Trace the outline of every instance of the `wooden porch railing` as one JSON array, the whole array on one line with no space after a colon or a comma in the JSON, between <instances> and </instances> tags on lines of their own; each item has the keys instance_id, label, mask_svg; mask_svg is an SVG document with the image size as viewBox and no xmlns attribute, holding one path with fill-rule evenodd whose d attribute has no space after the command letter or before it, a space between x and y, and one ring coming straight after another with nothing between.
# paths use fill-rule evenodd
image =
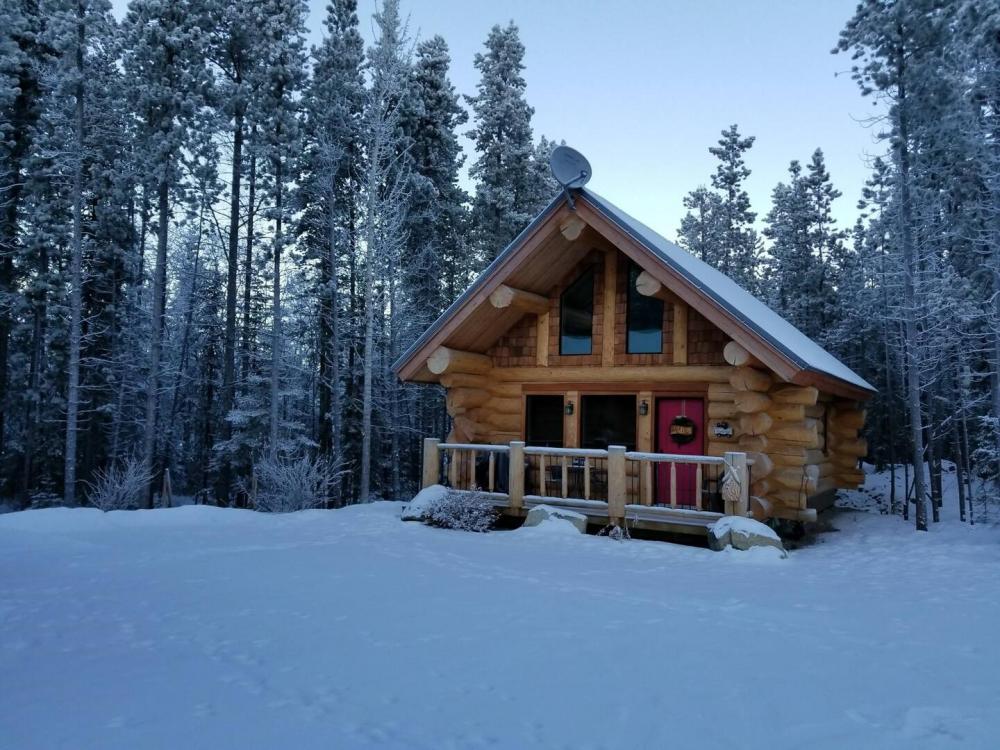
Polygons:
<instances>
[{"instance_id":1,"label":"wooden porch railing","mask_svg":"<svg viewBox=\"0 0 1000 750\"><path fill-rule=\"evenodd\" d=\"M521 441L513 441L508 445L445 443L426 437L423 448L422 487L442 482L442 476L454 488L484 491L507 499L506 506L515 511L523 510L525 499L535 502L551 499L573 499L607 504L607 515L614 522L620 522L626 516L626 506L654 506L654 471L657 466L667 465L670 469L664 474L668 485L656 495L667 500L658 504L675 509L686 508L696 511L704 511L704 483L711 472L716 477L724 514L746 516L749 510L750 466L745 453L729 452L723 457L631 452L620 446L609 446L607 450L527 446ZM694 504L680 502L678 490L678 467L694 465ZM506 467L501 467L498 456L506 457Z\"/></svg>"}]
</instances>

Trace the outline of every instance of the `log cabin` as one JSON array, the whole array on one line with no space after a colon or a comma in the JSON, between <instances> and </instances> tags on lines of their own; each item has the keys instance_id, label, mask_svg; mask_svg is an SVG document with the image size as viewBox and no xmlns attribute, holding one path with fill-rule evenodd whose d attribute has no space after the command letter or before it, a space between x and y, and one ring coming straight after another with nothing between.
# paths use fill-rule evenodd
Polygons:
<instances>
[{"instance_id":1,"label":"log cabin","mask_svg":"<svg viewBox=\"0 0 1000 750\"><path fill-rule=\"evenodd\" d=\"M831 503L837 488L854 488L864 480L857 464L868 448L859 434L865 419L864 403L875 391L870 384L727 276L673 244L589 189L578 188L556 197L393 365L401 380L443 385L452 428L445 442L425 438L422 484L443 483L490 493L506 514L523 515L534 503L561 504L586 513L592 522L701 533L724 513L801 522L815 520L817 510Z\"/></svg>"}]
</instances>

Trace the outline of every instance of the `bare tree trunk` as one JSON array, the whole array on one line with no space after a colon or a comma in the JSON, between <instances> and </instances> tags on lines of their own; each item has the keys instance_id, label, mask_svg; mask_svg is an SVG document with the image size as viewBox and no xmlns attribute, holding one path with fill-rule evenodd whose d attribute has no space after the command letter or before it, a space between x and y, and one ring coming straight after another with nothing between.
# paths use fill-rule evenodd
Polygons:
<instances>
[{"instance_id":1,"label":"bare tree trunk","mask_svg":"<svg viewBox=\"0 0 1000 750\"><path fill-rule=\"evenodd\" d=\"M227 262L226 319L224 345L222 409L223 419L221 426L223 441L231 436L231 425L226 417L233 409L235 398L237 287L239 256L239 227L243 137L243 112L238 112L235 117L230 190L230 214ZM231 481L231 471L228 457L222 455L221 460L218 495L228 497Z\"/></svg>"},{"instance_id":2,"label":"bare tree trunk","mask_svg":"<svg viewBox=\"0 0 1000 750\"><path fill-rule=\"evenodd\" d=\"M282 332L281 287L282 218L282 159L278 155L275 166L275 206L276 214L273 259L272 304L271 368L270 381L270 450L273 455L278 453L280 414L280 377Z\"/></svg>"},{"instance_id":3,"label":"bare tree trunk","mask_svg":"<svg viewBox=\"0 0 1000 750\"><path fill-rule=\"evenodd\" d=\"M903 256L904 351L907 386L907 399L912 447L911 459L914 467L915 508L916 530L927 530L927 515L926 494L923 470L924 455L923 434L923 422L921 410L921 381L919 367L919 339L916 320L916 302L915 279L916 264L912 220L912 204L910 190L910 159L908 139L908 123L905 81L903 63L901 55L897 64L898 97L895 108L898 128L897 149L899 164L900 205L899 209L901 241Z\"/></svg>"},{"instance_id":4,"label":"bare tree trunk","mask_svg":"<svg viewBox=\"0 0 1000 750\"><path fill-rule=\"evenodd\" d=\"M144 470L151 480L144 499L145 508L151 508L153 487L157 426L157 414L164 319L169 210L169 186L168 179L169 165L165 164L158 184L158 208L157 253L154 271L149 366L143 448L143 462Z\"/></svg>"},{"instance_id":5,"label":"bare tree trunk","mask_svg":"<svg viewBox=\"0 0 1000 750\"><path fill-rule=\"evenodd\" d=\"M23 503L27 504L31 489L34 484L34 466L36 438L40 427L41 415L41 385L45 354L47 326L47 292L43 284L39 289L30 295L34 298L32 306L33 325L31 354L29 368L28 395L29 399L25 416L24 449L22 465L20 494ZM38 279L47 278L49 262L47 248L43 245L38 254Z\"/></svg>"},{"instance_id":6,"label":"bare tree trunk","mask_svg":"<svg viewBox=\"0 0 1000 750\"><path fill-rule=\"evenodd\" d=\"M83 149L85 116L84 107L84 60L86 0L77 0L77 42L75 53L77 80L75 86L75 158L73 184L73 231L70 270L70 318L67 404L64 464L64 503L71 507L76 505L77 432L80 395L79 389L82 328L82 255Z\"/></svg>"},{"instance_id":7,"label":"bare tree trunk","mask_svg":"<svg viewBox=\"0 0 1000 750\"><path fill-rule=\"evenodd\" d=\"M250 365L252 302L253 254L256 189L256 153L251 147L248 181L248 199L247 232L245 250L245 254L242 333L241 340L241 380L246 384L250 370Z\"/></svg>"}]
</instances>

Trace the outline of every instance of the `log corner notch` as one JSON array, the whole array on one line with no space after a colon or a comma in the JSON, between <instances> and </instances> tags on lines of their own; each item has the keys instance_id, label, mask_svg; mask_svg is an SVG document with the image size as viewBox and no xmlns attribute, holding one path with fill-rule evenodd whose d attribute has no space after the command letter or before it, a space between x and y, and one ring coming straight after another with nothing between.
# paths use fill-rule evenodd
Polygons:
<instances>
[{"instance_id":1,"label":"log corner notch","mask_svg":"<svg viewBox=\"0 0 1000 750\"><path fill-rule=\"evenodd\" d=\"M549 300L541 295L501 284L489 297L491 303L494 308L501 309L509 308L539 315L549 311Z\"/></svg>"},{"instance_id":2,"label":"log corner notch","mask_svg":"<svg viewBox=\"0 0 1000 750\"><path fill-rule=\"evenodd\" d=\"M435 375L441 375L447 373L458 373L483 374L489 372L492 368L492 361L487 355L452 349L442 346L436 349L430 356L427 361L428 370Z\"/></svg>"}]
</instances>

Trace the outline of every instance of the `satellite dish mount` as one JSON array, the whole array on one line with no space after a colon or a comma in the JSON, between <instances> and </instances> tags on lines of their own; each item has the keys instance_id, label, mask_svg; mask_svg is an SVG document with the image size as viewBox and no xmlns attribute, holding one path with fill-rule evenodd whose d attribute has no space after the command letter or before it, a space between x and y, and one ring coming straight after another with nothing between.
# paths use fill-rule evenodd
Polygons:
<instances>
[{"instance_id":1,"label":"satellite dish mount","mask_svg":"<svg viewBox=\"0 0 1000 750\"><path fill-rule=\"evenodd\" d=\"M592 174L589 162L581 153L570 147L561 144L551 152L549 162L551 171L555 179L561 186L565 194L569 207L575 211L575 205L572 191L583 187L589 180Z\"/></svg>"}]
</instances>

